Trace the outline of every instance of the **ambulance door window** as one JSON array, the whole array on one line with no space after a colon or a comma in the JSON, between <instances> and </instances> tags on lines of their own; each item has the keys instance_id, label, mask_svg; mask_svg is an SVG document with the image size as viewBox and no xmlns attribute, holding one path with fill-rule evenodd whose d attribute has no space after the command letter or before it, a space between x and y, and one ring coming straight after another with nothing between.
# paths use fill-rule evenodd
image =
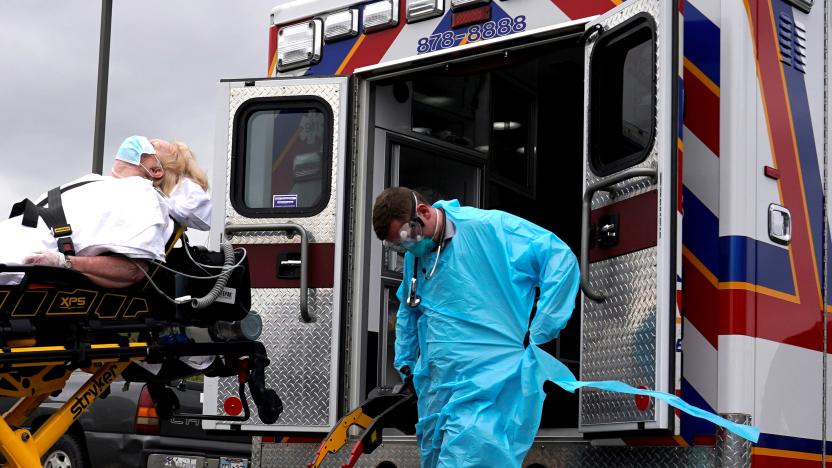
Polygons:
<instances>
[{"instance_id":1,"label":"ambulance door window","mask_svg":"<svg viewBox=\"0 0 832 468\"><path fill-rule=\"evenodd\" d=\"M243 215L252 217L299 216L311 216L321 211L328 204L330 191L332 112L325 102L306 98L302 101L281 99L254 100L240 109L235 117L234 132L235 150L232 169L232 202L236 210Z\"/></svg>"},{"instance_id":2,"label":"ambulance door window","mask_svg":"<svg viewBox=\"0 0 832 468\"><path fill-rule=\"evenodd\" d=\"M596 175L605 176L642 162L648 156L655 138L656 114L656 58L655 25L649 16L638 16L609 31L602 33L594 49L590 74L589 157L592 170Z\"/></svg>"}]
</instances>

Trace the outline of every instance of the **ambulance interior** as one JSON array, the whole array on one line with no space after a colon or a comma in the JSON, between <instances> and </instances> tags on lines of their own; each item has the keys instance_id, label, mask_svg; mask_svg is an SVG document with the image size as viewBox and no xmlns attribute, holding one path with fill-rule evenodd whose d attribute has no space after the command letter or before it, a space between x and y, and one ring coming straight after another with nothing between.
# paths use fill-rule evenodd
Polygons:
<instances>
[{"instance_id":1,"label":"ambulance interior","mask_svg":"<svg viewBox=\"0 0 832 468\"><path fill-rule=\"evenodd\" d=\"M418 190L432 202L438 199L458 199L461 204L506 211L518 215L554 232L578 254L580 246L582 172L584 51L573 37L567 40L495 54L475 60L445 63L436 67L375 82L372 93L373 145L374 168L384 168L383 174L374 173L376 184L384 187L401 185ZM369 318L367 389L396 383L400 379L393 368L396 311L399 306L395 294L402 277L402 256L386 250L381 256L380 284L371 288L371 305L379 297L378 312ZM578 397L551 385L543 414L541 428L574 428L578 426ZM545 349L557 357L578 376L580 336L580 313L577 300L575 312L558 339L546 344ZM378 363L377 372L373 373L373 363Z\"/></svg>"}]
</instances>

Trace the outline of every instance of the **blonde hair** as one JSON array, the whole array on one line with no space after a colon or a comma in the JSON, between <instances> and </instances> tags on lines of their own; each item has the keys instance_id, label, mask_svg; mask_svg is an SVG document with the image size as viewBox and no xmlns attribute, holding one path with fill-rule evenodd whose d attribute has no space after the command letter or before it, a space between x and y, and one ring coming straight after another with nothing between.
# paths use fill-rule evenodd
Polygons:
<instances>
[{"instance_id":1,"label":"blonde hair","mask_svg":"<svg viewBox=\"0 0 832 468\"><path fill-rule=\"evenodd\" d=\"M170 195L173 190L183 177L188 178L199 185L202 189L208 191L209 185L204 170L197 163L193 153L187 145L181 142L176 141L172 141L171 144L174 148L171 154L165 155L160 155L159 159L165 172L163 176L156 185L165 195Z\"/></svg>"}]
</instances>

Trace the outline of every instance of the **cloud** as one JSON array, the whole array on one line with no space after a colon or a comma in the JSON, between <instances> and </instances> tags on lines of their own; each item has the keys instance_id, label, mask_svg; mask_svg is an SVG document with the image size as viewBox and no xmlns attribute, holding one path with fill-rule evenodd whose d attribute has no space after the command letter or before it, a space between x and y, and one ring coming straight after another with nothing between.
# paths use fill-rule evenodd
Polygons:
<instances>
[{"instance_id":1,"label":"cloud","mask_svg":"<svg viewBox=\"0 0 832 468\"><path fill-rule=\"evenodd\" d=\"M114 2L112 23L104 171L109 173L112 155L124 137L134 134L181 140L190 145L209 174L213 172L215 109L217 84L221 78L265 76L269 15L277 0L247 0L243 3L218 0L147 0L140 2ZM100 21L100 3L80 0L45 0L37 2L0 1L0 63L4 63L4 81L0 91L0 160L0 216L7 214L12 204L91 171L92 159Z\"/></svg>"}]
</instances>

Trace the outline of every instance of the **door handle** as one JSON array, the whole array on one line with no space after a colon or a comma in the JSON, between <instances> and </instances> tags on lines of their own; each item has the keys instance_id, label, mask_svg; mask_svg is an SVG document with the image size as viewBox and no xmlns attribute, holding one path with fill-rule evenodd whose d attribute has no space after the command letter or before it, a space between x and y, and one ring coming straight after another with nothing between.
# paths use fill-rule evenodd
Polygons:
<instances>
[{"instance_id":1,"label":"door handle","mask_svg":"<svg viewBox=\"0 0 832 468\"><path fill-rule=\"evenodd\" d=\"M300 277L300 270L302 266L302 262L300 259L300 254L293 252L285 252L278 255L277 270L277 279L298 280Z\"/></svg>"},{"instance_id":2,"label":"door handle","mask_svg":"<svg viewBox=\"0 0 832 468\"><path fill-rule=\"evenodd\" d=\"M259 231L282 232L295 232L299 233L301 238L300 253L300 312L303 321L307 323L313 322L314 318L309 315L308 308L308 273L307 269L308 249L308 233L304 227L295 223L268 223L264 224L226 224L224 233L229 234L240 232L255 232Z\"/></svg>"},{"instance_id":3,"label":"door handle","mask_svg":"<svg viewBox=\"0 0 832 468\"><path fill-rule=\"evenodd\" d=\"M790 211L785 207L775 204L770 204L768 212L768 226L770 239L776 243L783 245L789 245L791 238L791 220Z\"/></svg>"},{"instance_id":4,"label":"door handle","mask_svg":"<svg viewBox=\"0 0 832 468\"><path fill-rule=\"evenodd\" d=\"M606 298L606 294L600 291L596 291L590 287L589 282L590 271L589 262L590 223L591 211L591 202L596 192L600 190L608 190L614 185L629 179L644 177L649 177L656 180L658 173L657 168L631 168L604 179L596 182L588 186L583 197L581 235L580 280L581 289L587 297L596 302L603 302Z\"/></svg>"}]
</instances>

